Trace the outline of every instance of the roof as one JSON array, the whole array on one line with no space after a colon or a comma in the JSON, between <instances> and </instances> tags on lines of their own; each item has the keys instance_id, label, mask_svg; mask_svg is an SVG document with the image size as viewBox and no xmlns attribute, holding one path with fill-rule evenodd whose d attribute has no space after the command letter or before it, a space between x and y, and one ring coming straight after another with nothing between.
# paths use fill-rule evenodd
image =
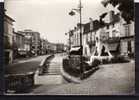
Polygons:
<instances>
[{"instance_id":1,"label":"roof","mask_svg":"<svg viewBox=\"0 0 139 100\"><path fill-rule=\"evenodd\" d=\"M110 23L106 23L102 20L105 16L107 13L103 13L105 14L102 14L101 18L102 16L103 18L99 20L94 20L93 23L93 30L89 30L91 29L90 26L90 22L85 24L84 25L84 34L86 34L92 31L95 31L99 29L100 28L104 27L104 26L112 24L120 21L119 13L116 14L112 16L112 21Z\"/></svg>"},{"instance_id":2,"label":"roof","mask_svg":"<svg viewBox=\"0 0 139 100\"><path fill-rule=\"evenodd\" d=\"M12 32L15 34L23 36L25 35L18 32Z\"/></svg>"},{"instance_id":3,"label":"roof","mask_svg":"<svg viewBox=\"0 0 139 100\"><path fill-rule=\"evenodd\" d=\"M7 15L5 13L5 17L9 19L14 22L15 22L15 20Z\"/></svg>"},{"instance_id":4,"label":"roof","mask_svg":"<svg viewBox=\"0 0 139 100\"><path fill-rule=\"evenodd\" d=\"M98 30L100 27L100 22L98 20L94 20L93 23L93 27L94 27L93 31Z\"/></svg>"},{"instance_id":5,"label":"roof","mask_svg":"<svg viewBox=\"0 0 139 100\"><path fill-rule=\"evenodd\" d=\"M120 21L120 17L118 12L117 14L113 15L113 18L111 23L109 24L115 23Z\"/></svg>"}]
</instances>

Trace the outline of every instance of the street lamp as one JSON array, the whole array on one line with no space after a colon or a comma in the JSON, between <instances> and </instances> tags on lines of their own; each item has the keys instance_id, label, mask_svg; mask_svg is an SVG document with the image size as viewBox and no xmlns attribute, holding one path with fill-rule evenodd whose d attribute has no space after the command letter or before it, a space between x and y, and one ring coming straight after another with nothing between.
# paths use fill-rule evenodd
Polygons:
<instances>
[{"instance_id":1,"label":"street lamp","mask_svg":"<svg viewBox=\"0 0 139 100\"><path fill-rule=\"evenodd\" d=\"M74 11L78 12L80 16L80 26L79 24L80 28L80 47L81 51L80 56L80 68L81 74L80 79L82 79L84 74L83 64L82 55L83 50L82 41L82 9L81 0L79 0L79 7L76 9L72 9L70 13L69 11L69 15L73 16L74 14L75 16L75 12Z\"/></svg>"}]
</instances>

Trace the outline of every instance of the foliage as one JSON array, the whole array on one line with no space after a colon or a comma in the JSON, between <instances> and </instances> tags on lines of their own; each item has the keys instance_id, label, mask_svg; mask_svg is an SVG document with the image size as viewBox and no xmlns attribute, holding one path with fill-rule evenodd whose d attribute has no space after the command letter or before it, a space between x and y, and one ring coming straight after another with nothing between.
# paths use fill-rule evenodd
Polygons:
<instances>
[{"instance_id":1,"label":"foliage","mask_svg":"<svg viewBox=\"0 0 139 100\"><path fill-rule=\"evenodd\" d=\"M113 5L115 8L118 4L119 5L118 8L119 11L121 11L121 15L127 23L127 24L131 22L129 21L134 21L134 0L103 0L102 3L104 6L105 7L109 4Z\"/></svg>"},{"instance_id":2,"label":"foliage","mask_svg":"<svg viewBox=\"0 0 139 100\"><path fill-rule=\"evenodd\" d=\"M99 66L98 65L102 62L98 59L94 59L94 60L92 64L93 67Z\"/></svg>"},{"instance_id":3,"label":"foliage","mask_svg":"<svg viewBox=\"0 0 139 100\"><path fill-rule=\"evenodd\" d=\"M72 66L69 61L69 59L63 59L63 67L64 71L68 73L70 75L75 77L79 77L80 75L80 70L76 68L72 67Z\"/></svg>"}]
</instances>

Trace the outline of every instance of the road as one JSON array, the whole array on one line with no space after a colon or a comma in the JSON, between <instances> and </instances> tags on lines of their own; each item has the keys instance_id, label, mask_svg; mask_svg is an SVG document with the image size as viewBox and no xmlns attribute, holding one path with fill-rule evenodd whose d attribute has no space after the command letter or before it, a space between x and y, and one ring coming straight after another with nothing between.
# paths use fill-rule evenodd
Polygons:
<instances>
[{"instance_id":1,"label":"road","mask_svg":"<svg viewBox=\"0 0 139 100\"><path fill-rule=\"evenodd\" d=\"M16 62L10 65L6 66L5 70L5 74L18 74L30 72L35 72L36 70L39 66L39 65L43 59L44 59L49 55L45 55L41 56L38 56L30 58L22 59L14 61Z\"/></svg>"}]
</instances>

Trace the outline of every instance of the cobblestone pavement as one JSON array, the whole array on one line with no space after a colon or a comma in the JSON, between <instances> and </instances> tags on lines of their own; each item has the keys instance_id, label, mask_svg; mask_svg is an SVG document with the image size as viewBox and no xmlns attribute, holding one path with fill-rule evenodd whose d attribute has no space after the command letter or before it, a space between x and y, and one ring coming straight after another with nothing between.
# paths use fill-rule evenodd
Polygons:
<instances>
[{"instance_id":1,"label":"cobblestone pavement","mask_svg":"<svg viewBox=\"0 0 139 100\"><path fill-rule=\"evenodd\" d=\"M48 74L47 76L47 79L43 78L41 79L45 81L46 82L42 82L43 85L38 84L36 87L30 94L50 95L131 95L135 93L135 71L135 64L133 60L132 62L128 63L113 64L101 65L99 70L94 73L88 78L82 81L79 84L71 83L64 82L63 78L58 74L59 75L54 76L51 75L51 78ZM51 66L57 64L58 61L60 65L63 56L56 56L52 61ZM55 69L56 66L52 66L55 68L49 68L50 72L58 72L54 70L57 70L58 68ZM46 76L46 75L44 76L45 78Z\"/></svg>"},{"instance_id":2,"label":"cobblestone pavement","mask_svg":"<svg viewBox=\"0 0 139 100\"><path fill-rule=\"evenodd\" d=\"M44 55L42 56L38 56L26 59L24 59L16 60L16 62L10 65L6 66L5 71L6 74L20 74L22 73L33 72L31 71L35 72L36 70L39 66L39 65L43 59L44 59L49 55Z\"/></svg>"}]
</instances>

